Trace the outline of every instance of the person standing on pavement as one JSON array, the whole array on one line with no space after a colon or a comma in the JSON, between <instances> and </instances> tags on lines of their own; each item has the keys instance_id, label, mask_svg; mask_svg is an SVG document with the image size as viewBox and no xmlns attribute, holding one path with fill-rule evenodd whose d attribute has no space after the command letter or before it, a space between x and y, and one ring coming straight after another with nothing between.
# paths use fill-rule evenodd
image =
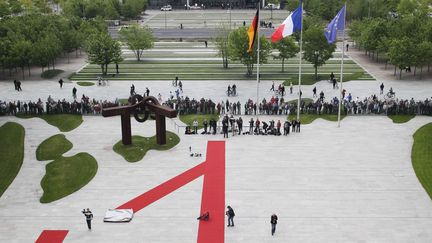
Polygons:
<instances>
[{"instance_id":1,"label":"person standing on pavement","mask_svg":"<svg viewBox=\"0 0 432 243\"><path fill-rule=\"evenodd\" d=\"M89 230L91 230L91 220L93 219L93 215L91 211L90 211L88 207L87 210L83 209L82 213L85 215L87 224Z\"/></svg>"},{"instance_id":2,"label":"person standing on pavement","mask_svg":"<svg viewBox=\"0 0 432 243\"><path fill-rule=\"evenodd\" d=\"M272 214L274 215L271 215L271 232L273 236L276 230L276 227L278 218L276 214Z\"/></svg>"},{"instance_id":3,"label":"person standing on pavement","mask_svg":"<svg viewBox=\"0 0 432 243\"><path fill-rule=\"evenodd\" d=\"M383 82L380 86L380 94L383 94L384 86Z\"/></svg>"},{"instance_id":4,"label":"person standing on pavement","mask_svg":"<svg viewBox=\"0 0 432 243\"><path fill-rule=\"evenodd\" d=\"M198 128L198 121L195 119L193 122L194 134L195 134L199 133L197 132Z\"/></svg>"},{"instance_id":5,"label":"person standing on pavement","mask_svg":"<svg viewBox=\"0 0 432 243\"><path fill-rule=\"evenodd\" d=\"M254 121L252 117L251 120L249 122L249 135L253 135L253 133Z\"/></svg>"},{"instance_id":6,"label":"person standing on pavement","mask_svg":"<svg viewBox=\"0 0 432 243\"><path fill-rule=\"evenodd\" d=\"M76 97L77 90L75 86L72 90L73 98L76 99L77 95Z\"/></svg>"},{"instance_id":7,"label":"person standing on pavement","mask_svg":"<svg viewBox=\"0 0 432 243\"><path fill-rule=\"evenodd\" d=\"M62 88L63 84L64 81L61 79L58 81L60 85L60 88Z\"/></svg>"},{"instance_id":8,"label":"person standing on pavement","mask_svg":"<svg viewBox=\"0 0 432 243\"><path fill-rule=\"evenodd\" d=\"M228 217L228 225L226 226L230 227L234 227L234 223L233 219L235 215L234 210L229 206L227 206L228 211L227 209L226 214Z\"/></svg>"}]
</instances>

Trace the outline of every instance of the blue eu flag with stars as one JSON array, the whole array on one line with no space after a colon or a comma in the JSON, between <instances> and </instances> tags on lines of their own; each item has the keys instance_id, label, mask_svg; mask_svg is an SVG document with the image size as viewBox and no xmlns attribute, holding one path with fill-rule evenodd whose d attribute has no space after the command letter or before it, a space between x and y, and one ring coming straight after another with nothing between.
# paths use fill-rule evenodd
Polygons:
<instances>
[{"instance_id":1,"label":"blue eu flag with stars","mask_svg":"<svg viewBox=\"0 0 432 243\"><path fill-rule=\"evenodd\" d=\"M326 37L329 44L331 44L335 42L337 37L337 31L339 30L343 30L345 27L345 16L346 6L344 6L333 19L327 26L324 32L324 34Z\"/></svg>"}]
</instances>

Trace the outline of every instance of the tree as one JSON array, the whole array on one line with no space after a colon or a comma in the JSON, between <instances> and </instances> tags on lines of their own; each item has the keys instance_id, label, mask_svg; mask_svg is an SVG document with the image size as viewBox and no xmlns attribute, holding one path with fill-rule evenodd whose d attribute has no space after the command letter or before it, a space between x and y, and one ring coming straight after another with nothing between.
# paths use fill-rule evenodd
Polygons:
<instances>
[{"instance_id":1,"label":"tree","mask_svg":"<svg viewBox=\"0 0 432 243\"><path fill-rule=\"evenodd\" d=\"M318 75L317 73L318 67L324 65L326 61L332 57L335 50L335 44L331 44L329 45L323 33L323 29L318 26L313 26L305 31L304 36L304 45L303 43L304 53L303 58L313 64L315 71L315 79L318 80Z\"/></svg>"},{"instance_id":2,"label":"tree","mask_svg":"<svg viewBox=\"0 0 432 243\"><path fill-rule=\"evenodd\" d=\"M112 63L121 53L121 48L119 43L111 38L108 33L104 32L100 32L91 36L88 40L86 44L86 51L88 55L88 59L90 63L94 63L101 66L102 75L107 75L108 64Z\"/></svg>"},{"instance_id":3,"label":"tree","mask_svg":"<svg viewBox=\"0 0 432 243\"><path fill-rule=\"evenodd\" d=\"M32 45L30 41L24 39L20 39L16 41L12 44L11 51L11 55L13 58L15 65L16 66L21 67L22 71L23 79L25 78L24 73L25 67L29 65L31 62L31 57Z\"/></svg>"},{"instance_id":4,"label":"tree","mask_svg":"<svg viewBox=\"0 0 432 243\"><path fill-rule=\"evenodd\" d=\"M247 27L240 27L229 34L228 41L229 58L234 61L239 61L247 67L247 75L251 77L253 69L255 63L257 63L257 52L255 47L252 52L247 52L249 46L249 42L247 34ZM260 63L266 63L271 50L271 45L264 36L260 36Z\"/></svg>"},{"instance_id":5,"label":"tree","mask_svg":"<svg viewBox=\"0 0 432 243\"><path fill-rule=\"evenodd\" d=\"M154 38L151 30L147 27L142 27L136 24L137 25L132 25L127 28L122 28L120 31L121 40L125 42L128 46L134 53L137 59L137 61L140 61L140 59L145 49L149 49L153 47L154 43Z\"/></svg>"},{"instance_id":6,"label":"tree","mask_svg":"<svg viewBox=\"0 0 432 243\"><path fill-rule=\"evenodd\" d=\"M413 65L414 61L414 48L412 41L408 37L404 37L400 39L394 39L390 42L389 51L387 54L389 57L390 62L394 65L395 65L395 68L398 67L400 72L399 76L401 80L401 77L402 69Z\"/></svg>"},{"instance_id":7,"label":"tree","mask_svg":"<svg viewBox=\"0 0 432 243\"><path fill-rule=\"evenodd\" d=\"M230 28L226 24L222 24L217 28L216 33L215 44L216 42L216 47L218 50L218 56L222 57L223 64L223 68L228 68L228 37L230 33Z\"/></svg>"},{"instance_id":8,"label":"tree","mask_svg":"<svg viewBox=\"0 0 432 243\"><path fill-rule=\"evenodd\" d=\"M122 15L126 18L130 18L130 19L138 17L141 13L141 12L145 10L147 5L147 1L145 0L125 0L122 7Z\"/></svg>"},{"instance_id":9,"label":"tree","mask_svg":"<svg viewBox=\"0 0 432 243\"><path fill-rule=\"evenodd\" d=\"M295 55L299 52L299 48L295 43L292 37L288 37L284 38L280 41L276 43L274 43L274 47L279 50L279 56L278 54L277 58L282 60L282 72L284 72L284 63L285 59L287 59L297 56Z\"/></svg>"}]
</instances>

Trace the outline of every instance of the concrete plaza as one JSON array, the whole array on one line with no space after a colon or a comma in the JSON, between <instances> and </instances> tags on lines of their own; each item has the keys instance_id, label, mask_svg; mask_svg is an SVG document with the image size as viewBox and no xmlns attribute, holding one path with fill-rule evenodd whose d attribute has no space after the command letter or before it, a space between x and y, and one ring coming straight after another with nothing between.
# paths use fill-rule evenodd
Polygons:
<instances>
[{"instance_id":1,"label":"concrete plaza","mask_svg":"<svg viewBox=\"0 0 432 243\"><path fill-rule=\"evenodd\" d=\"M96 158L99 168L95 178L79 191L60 200L47 204L38 203L42 193L40 182L45 173L46 162L37 161L35 154L37 146L48 137L60 133L58 129L37 118L21 119L14 117L0 117L0 126L9 121L17 122L26 128L24 162L18 175L0 199L0 242L33 242L44 229L65 229L70 230L64 242L196 242L203 180L199 178L178 190L138 212L130 223L116 224L102 223L106 209L114 208L204 161L206 157L198 158L189 156L189 145L196 152L205 154L208 140L226 140L226 205L231 205L236 212L235 227L225 228L225 242L432 242L432 202L416 178L411 162L412 134L423 125L432 122L432 117L419 116L403 124L394 124L386 116L350 116L344 119L338 129L336 123L318 119L311 124L302 126L302 132L283 136L236 136L224 139L222 135L185 135L180 131L181 142L169 151L149 151L142 161L130 164L112 150L112 146L121 139L119 118L104 118L97 116L84 116L84 123L73 131L64 133L74 146L65 156L71 156L79 152L87 152ZM169 81L112 82L106 87L83 87L68 82L61 90L55 81L32 81L23 81L23 92L14 92L12 82L0 82L0 100L25 100L46 99L50 94L54 99L71 98L72 86L78 87L78 96L85 94L91 98L104 99L127 98L132 82L140 93L148 86L154 96L160 92L165 99L174 89ZM352 81L343 85L353 96L362 98L378 93L380 82L396 91L398 98L422 100L430 97L432 88L431 81L399 81L383 78L380 70L366 68L372 75L380 77L378 81ZM228 99L243 102L256 97L256 81L184 81L185 95L198 99L204 97L218 101L227 99L225 92L227 85L237 83L239 96ZM154 136L154 122L149 121L143 124L132 123L133 134L144 136ZM87 230L84 217L80 211L89 207L95 215L92 232ZM338 95L328 82L316 83L318 91L323 90L329 98ZM260 82L259 97L271 98L269 90L271 83L271 80ZM270 216L275 212L279 218L276 234L270 235ZM311 97L313 85L302 88L305 97ZM284 116L261 116L262 120L279 119L284 120ZM174 123L180 124L179 119L167 122L168 129L174 131ZM295 93L285 99L296 99ZM251 117L242 117L246 122Z\"/></svg>"}]
</instances>

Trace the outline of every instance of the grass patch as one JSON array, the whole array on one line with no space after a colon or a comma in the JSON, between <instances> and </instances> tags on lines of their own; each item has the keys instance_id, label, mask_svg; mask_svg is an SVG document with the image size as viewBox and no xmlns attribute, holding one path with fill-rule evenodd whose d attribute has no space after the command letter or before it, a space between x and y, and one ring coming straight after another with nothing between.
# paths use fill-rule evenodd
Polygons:
<instances>
[{"instance_id":1,"label":"grass patch","mask_svg":"<svg viewBox=\"0 0 432 243\"><path fill-rule=\"evenodd\" d=\"M20 124L9 122L0 127L0 198L8 187L13 181L18 173L21 167L23 162L24 152L24 142L25 130Z\"/></svg>"},{"instance_id":2,"label":"grass patch","mask_svg":"<svg viewBox=\"0 0 432 243\"><path fill-rule=\"evenodd\" d=\"M81 81L76 83L79 85L82 86L91 86L95 85L94 82L91 82Z\"/></svg>"},{"instance_id":3,"label":"grass patch","mask_svg":"<svg viewBox=\"0 0 432 243\"><path fill-rule=\"evenodd\" d=\"M82 116L83 115L67 114L56 114L48 115L50 114L37 115L33 115L17 114L16 116L20 118L26 119L35 117L40 118L44 120L49 124L56 127L62 132L68 132L73 130L79 126L80 126L83 121Z\"/></svg>"},{"instance_id":4,"label":"grass patch","mask_svg":"<svg viewBox=\"0 0 432 243\"><path fill-rule=\"evenodd\" d=\"M41 75L42 78L49 79L53 78L60 74L64 72L64 70L56 69L51 69L53 70L48 70L44 71Z\"/></svg>"},{"instance_id":5,"label":"grass patch","mask_svg":"<svg viewBox=\"0 0 432 243\"><path fill-rule=\"evenodd\" d=\"M399 123L397 124L404 123L405 123L409 121L415 117L415 115L388 115L388 116L393 122L394 123Z\"/></svg>"},{"instance_id":6,"label":"grass patch","mask_svg":"<svg viewBox=\"0 0 432 243\"><path fill-rule=\"evenodd\" d=\"M118 99L119 104L122 105L128 105L129 103L129 99L125 98L127 99L122 98L124 99Z\"/></svg>"},{"instance_id":7,"label":"grass patch","mask_svg":"<svg viewBox=\"0 0 432 243\"><path fill-rule=\"evenodd\" d=\"M411 155L413 167L418 178L420 182L432 200L432 142L432 123L428 123L430 124L425 125L416 131L414 135L414 143L412 149Z\"/></svg>"},{"instance_id":8,"label":"grass patch","mask_svg":"<svg viewBox=\"0 0 432 243\"><path fill-rule=\"evenodd\" d=\"M315 120L319 118L329 121L337 121L338 119L338 115L328 114L316 115L318 114L300 114L300 118L301 124L310 124ZM288 117L289 120L296 119L296 114L290 114ZM347 116L342 114L341 114L341 120Z\"/></svg>"},{"instance_id":9,"label":"grass patch","mask_svg":"<svg viewBox=\"0 0 432 243\"><path fill-rule=\"evenodd\" d=\"M219 119L219 115L215 114L188 114L186 115L180 115L179 117L181 121L187 125L192 126L195 119L197 119L199 126L198 124L198 129L200 129L204 127L203 124L204 120L207 120L208 124L212 118L213 119L216 121L220 120Z\"/></svg>"},{"instance_id":10,"label":"grass patch","mask_svg":"<svg viewBox=\"0 0 432 243\"><path fill-rule=\"evenodd\" d=\"M305 102L305 104L309 104L314 102L314 100L309 98L302 98L301 101L302 102L300 103ZM296 106L298 99L295 99L295 100L288 101L289 104L295 104Z\"/></svg>"},{"instance_id":11,"label":"grass patch","mask_svg":"<svg viewBox=\"0 0 432 243\"><path fill-rule=\"evenodd\" d=\"M37 160L41 161L46 160L54 160L59 157L66 152L70 150L73 146L73 145L70 141L66 139L65 135L61 134L57 134L43 141L38 147L36 151L36 156Z\"/></svg>"},{"instance_id":12,"label":"grass patch","mask_svg":"<svg viewBox=\"0 0 432 243\"><path fill-rule=\"evenodd\" d=\"M302 84L307 85L311 85L322 80L328 80L330 76L326 76L324 77L321 75L317 75L319 76L318 81L315 79L315 75L313 74L305 74L303 75L302 76ZM364 77L366 73L362 72L356 72L354 73L348 74L344 74L343 78L343 82L346 82L354 80L359 80ZM292 82L294 86L298 84L298 79L299 75L286 75L290 78L286 80L282 83L286 86L289 86L291 81ZM339 76L336 76L336 77L339 83ZM372 77L370 80L374 80Z\"/></svg>"},{"instance_id":13,"label":"grass patch","mask_svg":"<svg viewBox=\"0 0 432 243\"><path fill-rule=\"evenodd\" d=\"M121 141L117 142L113 147L114 151L124 157L126 161L131 162L136 162L142 160L142 159L148 151L152 149L157 150L168 150L174 147L180 142L180 138L175 134L171 132L167 131L166 134L166 139L167 143L164 145L158 145L156 142L156 136L149 137L133 136L131 145L123 145Z\"/></svg>"},{"instance_id":14,"label":"grass patch","mask_svg":"<svg viewBox=\"0 0 432 243\"><path fill-rule=\"evenodd\" d=\"M40 200L41 203L48 203L65 197L77 191L88 183L96 174L98 167L97 163L94 157L93 157L87 153L80 153L71 157L59 157L54 161L46 165L46 173L41 182L44 192Z\"/></svg>"}]
</instances>

